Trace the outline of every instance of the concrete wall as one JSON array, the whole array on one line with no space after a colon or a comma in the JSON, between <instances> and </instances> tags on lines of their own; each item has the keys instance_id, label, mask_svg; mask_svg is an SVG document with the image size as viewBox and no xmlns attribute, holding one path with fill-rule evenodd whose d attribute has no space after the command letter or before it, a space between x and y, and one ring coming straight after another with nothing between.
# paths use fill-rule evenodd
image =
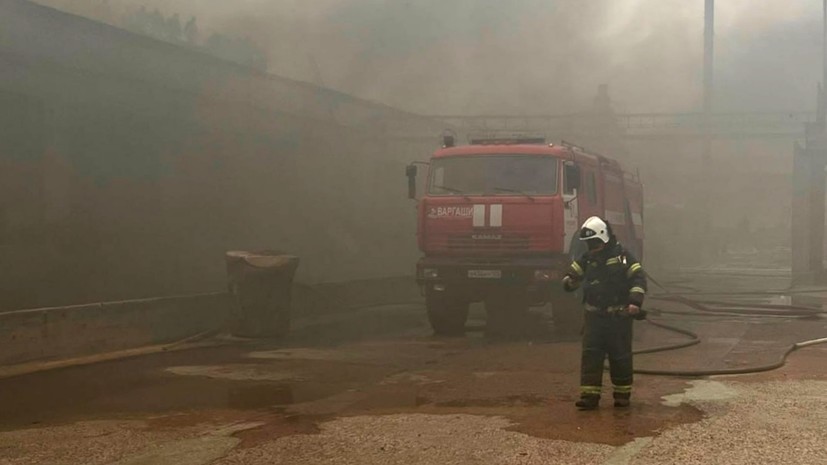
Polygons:
<instances>
[{"instance_id":1,"label":"concrete wall","mask_svg":"<svg viewBox=\"0 0 827 465\"><path fill-rule=\"evenodd\" d=\"M0 367L33 362L46 362L176 342L206 332L228 330L228 318L233 318L233 301L227 293L206 294L102 303L15 311L0 313ZM417 286L412 278L386 278L342 283L330 283L314 286L296 285L293 291L292 318L300 324L303 319L334 313L347 313L354 309L386 304L414 302L421 299Z\"/></svg>"},{"instance_id":2,"label":"concrete wall","mask_svg":"<svg viewBox=\"0 0 827 465\"><path fill-rule=\"evenodd\" d=\"M0 0L0 310L205 292L224 289L223 252L229 249L281 249L302 257L298 279L309 284L410 274L416 259L414 205L406 199L405 163L424 158L437 146L440 127L416 116L317 87L258 73L207 56L19 0Z\"/></svg>"},{"instance_id":3,"label":"concrete wall","mask_svg":"<svg viewBox=\"0 0 827 465\"><path fill-rule=\"evenodd\" d=\"M230 307L227 294L205 294L201 295L102 303L67 307L26 310L0 313L0 366L37 361L48 361L174 342L195 335L222 327Z\"/></svg>"}]
</instances>

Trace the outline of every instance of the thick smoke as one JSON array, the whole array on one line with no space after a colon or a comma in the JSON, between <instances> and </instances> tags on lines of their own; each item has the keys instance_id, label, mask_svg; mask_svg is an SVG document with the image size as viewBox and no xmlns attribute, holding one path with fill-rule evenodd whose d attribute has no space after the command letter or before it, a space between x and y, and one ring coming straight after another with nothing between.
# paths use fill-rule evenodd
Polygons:
<instances>
[{"instance_id":1,"label":"thick smoke","mask_svg":"<svg viewBox=\"0 0 827 465\"><path fill-rule=\"evenodd\" d=\"M699 112L702 100L704 0L425 0L407 1L385 0L241 0L209 3L199 0L39 0L52 6L116 24L122 16L143 7L186 19L194 15L204 36L216 32L235 37L248 37L266 52L271 73L318 84L420 114L566 114L588 110L600 84L608 84L616 112ZM649 262L686 263L699 258L694 248L704 246L714 254L731 247L783 248L789 246L791 140L715 141L709 163L703 160L704 145L698 140L627 141L626 149L608 150L611 157L625 152L623 163L640 166L646 189ZM718 0L716 14L714 110L718 112L814 111L817 86L822 77L822 2L811 0L764 1L744 0ZM745 224L755 233L755 241L732 231ZM713 200L714 209L698 200L706 196Z\"/></svg>"},{"instance_id":2,"label":"thick smoke","mask_svg":"<svg viewBox=\"0 0 827 465\"><path fill-rule=\"evenodd\" d=\"M183 17L197 16L201 30L248 36L269 53L270 72L331 87L356 95L420 113L564 113L581 111L589 104L599 83L608 83L620 112L696 111L701 100L703 0L554 0L459 0L455 1L323 0L314 2L255 0L207 3L195 0L41 0L60 8L116 23L118 16L142 6ZM720 111L810 110L821 69L820 2L808 0L760 3L746 0L717 1L716 109Z\"/></svg>"}]
</instances>

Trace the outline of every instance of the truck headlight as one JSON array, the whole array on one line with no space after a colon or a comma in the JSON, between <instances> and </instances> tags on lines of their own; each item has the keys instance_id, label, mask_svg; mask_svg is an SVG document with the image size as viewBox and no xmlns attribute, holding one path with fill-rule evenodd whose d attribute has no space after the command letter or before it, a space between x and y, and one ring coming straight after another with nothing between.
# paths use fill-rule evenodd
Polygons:
<instances>
[{"instance_id":1,"label":"truck headlight","mask_svg":"<svg viewBox=\"0 0 827 465\"><path fill-rule=\"evenodd\" d=\"M435 279L439 277L438 269L432 268L424 268L422 273L424 279Z\"/></svg>"}]
</instances>

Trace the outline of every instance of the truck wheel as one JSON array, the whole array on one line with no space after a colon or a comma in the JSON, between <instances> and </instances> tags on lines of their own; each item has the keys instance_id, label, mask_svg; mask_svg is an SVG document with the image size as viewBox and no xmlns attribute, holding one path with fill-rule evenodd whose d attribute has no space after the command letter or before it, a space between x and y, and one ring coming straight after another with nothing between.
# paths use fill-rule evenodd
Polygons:
<instances>
[{"instance_id":1,"label":"truck wheel","mask_svg":"<svg viewBox=\"0 0 827 465\"><path fill-rule=\"evenodd\" d=\"M443 295L444 293L431 292L426 295L426 306L429 321L435 335L444 336L462 336L465 332L465 325L469 311L469 303L462 299L448 295Z\"/></svg>"},{"instance_id":2,"label":"truck wheel","mask_svg":"<svg viewBox=\"0 0 827 465\"><path fill-rule=\"evenodd\" d=\"M524 324L527 320L528 310L528 303L527 298L523 293L517 292L500 292L488 297L485 301L486 315L486 326L485 335L488 337L503 337L512 336L519 333L524 328Z\"/></svg>"},{"instance_id":3,"label":"truck wheel","mask_svg":"<svg viewBox=\"0 0 827 465\"><path fill-rule=\"evenodd\" d=\"M579 293L575 294L565 294L561 293L553 297L552 304L552 311L555 328L558 333L564 335L580 335L584 322L584 310L580 302Z\"/></svg>"}]
</instances>

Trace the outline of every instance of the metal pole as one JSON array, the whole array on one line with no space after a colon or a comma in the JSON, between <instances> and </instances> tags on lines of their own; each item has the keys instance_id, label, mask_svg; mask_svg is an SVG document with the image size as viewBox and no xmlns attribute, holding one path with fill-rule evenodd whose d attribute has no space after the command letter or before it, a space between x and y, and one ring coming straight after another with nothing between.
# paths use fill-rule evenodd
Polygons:
<instances>
[{"instance_id":1,"label":"metal pole","mask_svg":"<svg viewBox=\"0 0 827 465\"><path fill-rule=\"evenodd\" d=\"M703 128L705 132L699 174L707 183L714 174L711 166L712 150L712 122L714 79L714 0L705 0L704 44L703 113ZM709 189L704 189L698 196L700 215L698 222L702 242L700 250L705 251L704 255L713 259L717 258L718 249L711 244L717 243L714 239L715 233L712 228L711 195Z\"/></svg>"},{"instance_id":2,"label":"metal pole","mask_svg":"<svg viewBox=\"0 0 827 465\"><path fill-rule=\"evenodd\" d=\"M791 223L792 235L792 254L793 284L813 284L822 280L824 274L823 257L824 253L825 217L825 141L825 109L827 109L827 37L827 0L823 0L823 31L822 56L823 72L822 81L818 87L817 110L818 117L816 124L807 124L804 148L796 143L795 147L793 169L793 203Z\"/></svg>"},{"instance_id":3,"label":"metal pole","mask_svg":"<svg viewBox=\"0 0 827 465\"><path fill-rule=\"evenodd\" d=\"M705 0L705 18L704 41L704 113L707 115L712 112L712 105L714 85L713 76L714 78L714 4L714 0ZM827 66L825 72L827 76ZM824 0L826 6L827 0Z\"/></svg>"},{"instance_id":4,"label":"metal pole","mask_svg":"<svg viewBox=\"0 0 827 465\"><path fill-rule=\"evenodd\" d=\"M823 0L823 40L822 49L823 75L820 90L820 106L818 110L819 123L822 129L824 129L827 122L825 116L825 112L827 109L827 86L827 0Z\"/></svg>"}]
</instances>

